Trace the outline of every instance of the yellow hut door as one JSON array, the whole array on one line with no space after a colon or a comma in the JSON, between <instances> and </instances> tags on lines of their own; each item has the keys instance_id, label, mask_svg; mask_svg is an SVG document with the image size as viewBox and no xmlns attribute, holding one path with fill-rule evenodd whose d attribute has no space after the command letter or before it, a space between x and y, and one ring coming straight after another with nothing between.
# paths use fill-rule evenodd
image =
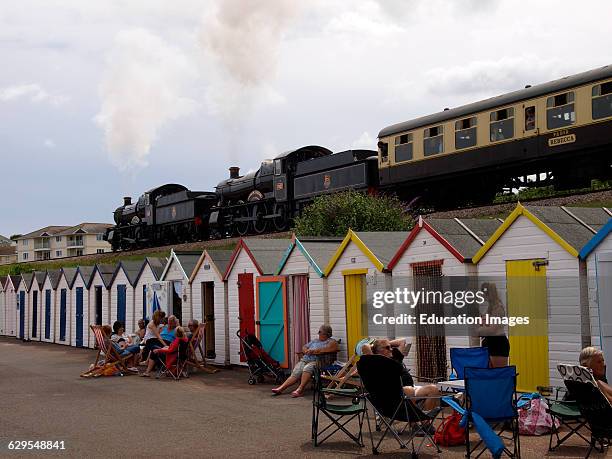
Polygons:
<instances>
[{"instance_id":1,"label":"yellow hut door","mask_svg":"<svg viewBox=\"0 0 612 459\"><path fill-rule=\"evenodd\" d=\"M518 374L517 383L517 390L525 392L536 392L538 386L549 386L548 310L546 274L546 264L543 260L531 259L532 260L506 261L508 316L529 317L529 325L524 325L514 328L509 326L510 354L510 365L516 365Z\"/></svg>"},{"instance_id":2,"label":"yellow hut door","mask_svg":"<svg viewBox=\"0 0 612 459\"><path fill-rule=\"evenodd\" d=\"M358 270L349 270L344 273L346 314L347 336L347 349L349 359L355 352L355 345L362 339L367 336L367 308L365 307L366 291L365 271L354 273Z\"/></svg>"}]
</instances>

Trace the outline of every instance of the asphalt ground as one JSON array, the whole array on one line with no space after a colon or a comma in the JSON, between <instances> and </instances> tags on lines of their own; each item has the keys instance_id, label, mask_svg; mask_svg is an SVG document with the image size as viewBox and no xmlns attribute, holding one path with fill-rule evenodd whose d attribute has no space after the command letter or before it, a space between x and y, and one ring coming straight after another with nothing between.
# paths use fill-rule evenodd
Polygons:
<instances>
[{"instance_id":1,"label":"asphalt ground","mask_svg":"<svg viewBox=\"0 0 612 459\"><path fill-rule=\"evenodd\" d=\"M294 399L287 395L271 397L271 383L249 386L245 369L224 369L215 374L196 373L189 378L178 381L130 376L120 377L80 378L79 374L86 370L95 357L95 351L42 343L23 343L12 338L0 337L0 457L114 457L119 456L142 457L275 457L282 458L305 457L370 457L369 439L364 425L366 447L362 448L350 443L343 434L337 434L321 446L313 448L310 438L312 407L311 392L302 398ZM521 436L521 449L523 458L553 457L557 458L584 457L587 449L575 440L553 452L548 452L548 437L529 437ZM17 440L41 440L64 441L65 450L9 451L8 442ZM439 456L433 446L425 446L420 457L464 457L464 447L443 448ZM410 457L409 451L400 449L393 439L384 439L379 457ZM603 454L595 454L590 457L607 457Z\"/></svg>"}]
</instances>

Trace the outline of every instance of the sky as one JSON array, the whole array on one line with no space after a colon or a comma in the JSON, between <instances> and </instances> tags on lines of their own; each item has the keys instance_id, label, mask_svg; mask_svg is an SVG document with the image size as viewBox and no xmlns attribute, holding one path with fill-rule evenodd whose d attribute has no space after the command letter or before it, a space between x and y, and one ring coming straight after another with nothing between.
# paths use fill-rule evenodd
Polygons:
<instances>
[{"instance_id":1,"label":"sky","mask_svg":"<svg viewBox=\"0 0 612 459\"><path fill-rule=\"evenodd\" d=\"M111 0L86 2L79 0L22 0L0 3L0 235L23 234L48 225L73 225L83 222L112 222L112 213L126 195L136 199L143 191L165 183L180 183L194 190L210 190L228 175L228 166L239 166L242 172L258 169L261 160L306 145L322 145L336 152L358 147L375 149L378 132L388 125L612 63L612 37L609 33L612 2L473 0L257 0Z\"/></svg>"}]
</instances>

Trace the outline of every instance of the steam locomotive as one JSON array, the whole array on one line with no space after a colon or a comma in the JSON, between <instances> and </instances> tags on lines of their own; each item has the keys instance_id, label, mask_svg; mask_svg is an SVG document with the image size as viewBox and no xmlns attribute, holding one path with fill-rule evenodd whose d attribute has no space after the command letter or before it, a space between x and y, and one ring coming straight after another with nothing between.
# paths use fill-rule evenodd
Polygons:
<instances>
[{"instance_id":1,"label":"steam locomotive","mask_svg":"<svg viewBox=\"0 0 612 459\"><path fill-rule=\"evenodd\" d=\"M366 192L376 189L378 182L377 151L368 150L349 150L333 154L330 150L320 146L307 146L281 154L272 160L264 160L256 171L240 176L238 167L231 167L229 178L220 182L214 192L192 191L179 184L167 184L145 192L134 204L129 197L124 198L124 205L114 211L115 226L107 231L106 238L111 244L113 250L128 250L136 248L233 236L241 236L284 230L288 228L292 219L299 214L305 206L318 196L349 189Z\"/></svg>"}]
</instances>

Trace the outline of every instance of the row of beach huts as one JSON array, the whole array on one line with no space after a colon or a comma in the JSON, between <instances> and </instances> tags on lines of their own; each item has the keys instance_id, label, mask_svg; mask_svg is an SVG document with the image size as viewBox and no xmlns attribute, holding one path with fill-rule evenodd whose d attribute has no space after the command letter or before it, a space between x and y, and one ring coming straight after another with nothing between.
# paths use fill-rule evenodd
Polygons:
<instances>
[{"instance_id":1,"label":"row of beach huts","mask_svg":"<svg viewBox=\"0 0 612 459\"><path fill-rule=\"evenodd\" d=\"M575 362L582 347L589 345L602 347L607 356L612 353L612 212L605 208L519 206L505 219L421 219L411 232L350 232L343 238L241 239L234 250L172 251L168 259L150 258L140 261L122 261L117 265L97 265L0 277L0 335L78 347L95 346L89 325L124 321L128 333L137 328L138 319L148 318L157 307L177 316L185 326L190 318L206 322L206 357L218 365L243 364L237 332L244 329L256 333L268 352L286 368L296 362L296 351L316 334L320 324L329 322L341 344L340 360L349 358L356 342L364 336L414 337L414 325L373 325L371 302L374 291L389 291L400 286L420 287L419 278L498 278L498 292L510 315L524 315L528 303L538 299L546 307L543 322L546 330L538 336L511 336L511 362L519 368L519 388L525 390L560 383L556 369L558 362ZM423 369L435 355L448 354L448 349L478 344L466 336L448 336L429 342L420 338L408 356L409 367ZM394 305L388 315L400 313L401 305ZM530 281L512 284L515 277Z\"/></svg>"}]
</instances>

